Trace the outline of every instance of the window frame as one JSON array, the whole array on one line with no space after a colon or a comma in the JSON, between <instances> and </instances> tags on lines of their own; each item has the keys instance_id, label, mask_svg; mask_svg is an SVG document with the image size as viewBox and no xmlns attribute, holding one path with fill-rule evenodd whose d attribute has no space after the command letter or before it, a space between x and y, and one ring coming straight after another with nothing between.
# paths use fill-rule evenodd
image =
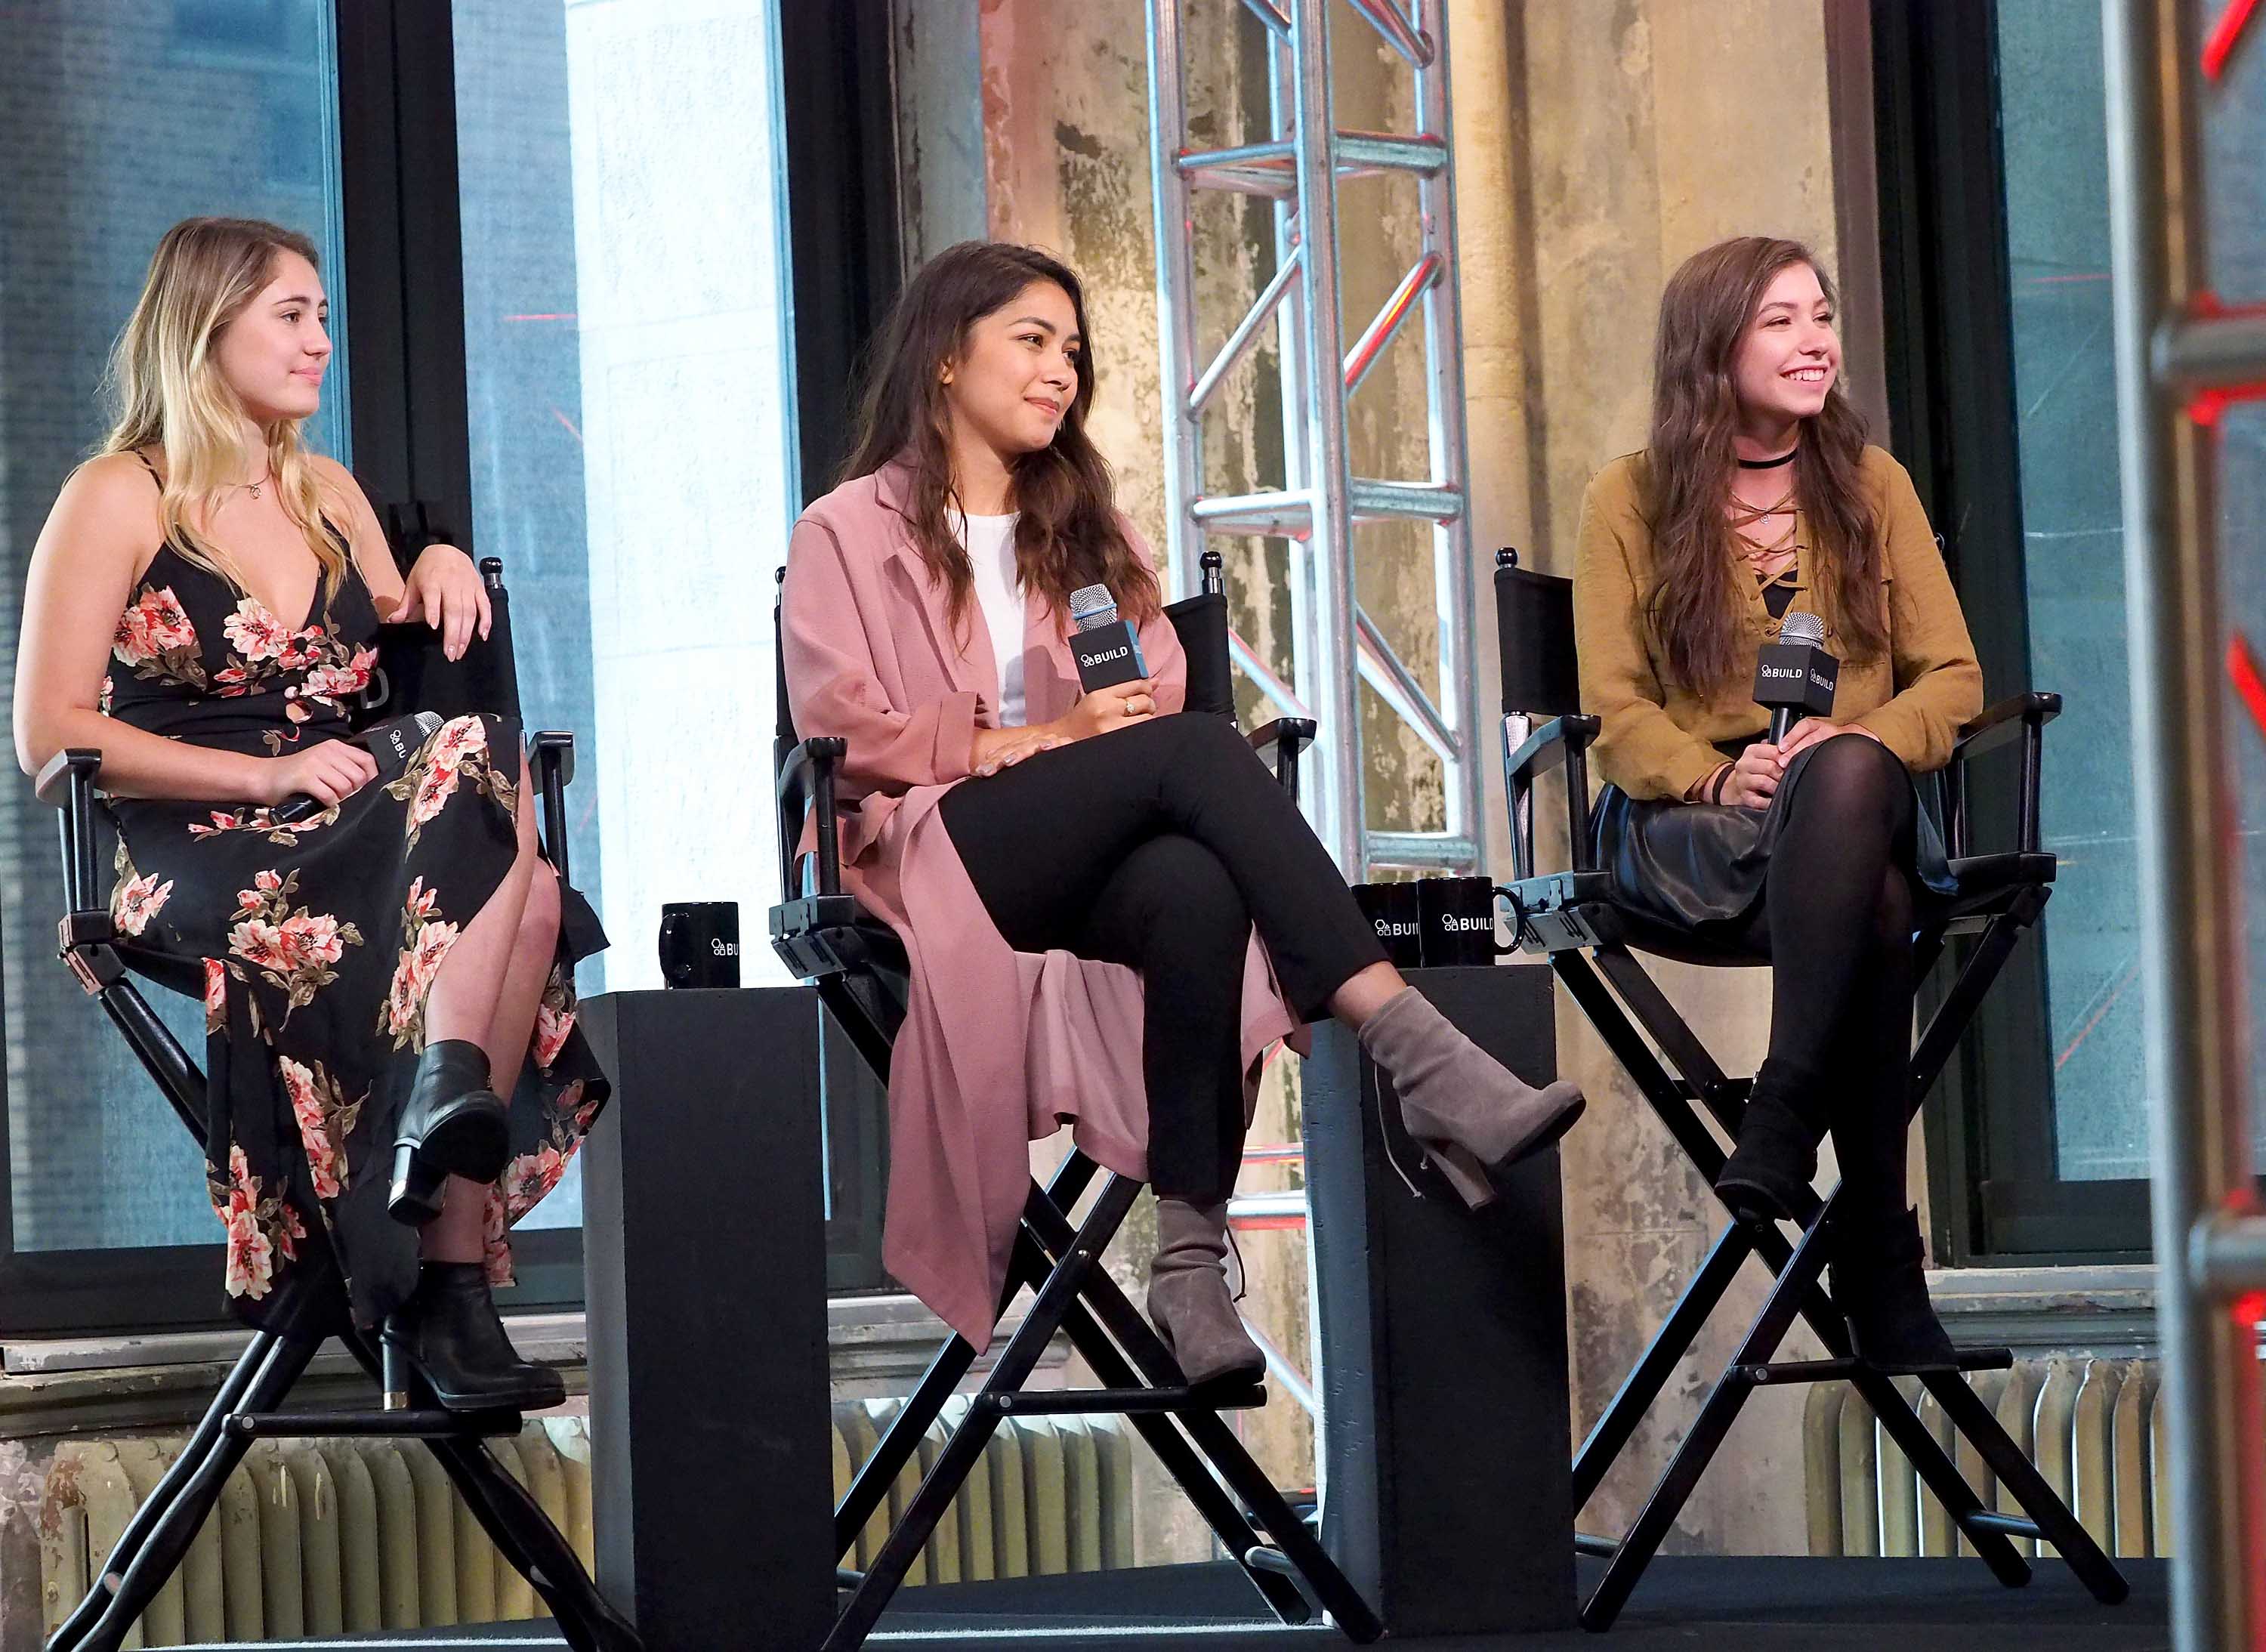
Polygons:
<instances>
[{"instance_id":1,"label":"window frame","mask_svg":"<svg viewBox=\"0 0 2266 1652\"><path fill-rule=\"evenodd\" d=\"M783 5L778 10L787 177L790 289L793 309L795 399L802 504L827 493L855 438L850 398L867 345L902 289L902 242L889 0L839 0L825 5Z\"/></svg>"},{"instance_id":2,"label":"window frame","mask_svg":"<svg viewBox=\"0 0 2266 1652\"><path fill-rule=\"evenodd\" d=\"M2031 683L2004 154L2001 142L1997 4L1964 0L1871 0L1887 392L1897 448L1937 530L1985 670L1987 704L2033 688L2081 692L2083 684ZM2063 1181L2057 1173L2045 964L2055 908L2050 902L2040 930L2017 947L1923 1110L1936 1254L1954 1266L2143 1262L2151 1257L2146 1180ZM1999 755L1975 765L1970 796L1978 844L2014 843L2020 765ZM1957 951L1922 992L1923 1015L1941 1000Z\"/></svg>"}]
</instances>

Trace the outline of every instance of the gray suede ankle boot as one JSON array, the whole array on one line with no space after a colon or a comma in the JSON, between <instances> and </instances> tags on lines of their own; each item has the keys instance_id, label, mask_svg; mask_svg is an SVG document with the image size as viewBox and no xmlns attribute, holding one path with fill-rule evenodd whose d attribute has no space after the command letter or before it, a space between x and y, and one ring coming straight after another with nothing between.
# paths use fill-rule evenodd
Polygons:
<instances>
[{"instance_id":1,"label":"gray suede ankle boot","mask_svg":"<svg viewBox=\"0 0 2266 1652\"><path fill-rule=\"evenodd\" d=\"M1586 1105L1580 1089L1569 1081L1559 1080L1539 1090L1524 1083L1471 1042L1414 988L1406 989L1371 1014L1356 1031L1362 1047L1392 1081L1407 1131L1460 1198L1475 1210L1497 1196L1491 1176L1555 1141L1579 1119Z\"/></svg>"},{"instance_id":2,"label":"gray suede ankle boot","mask_svg":"<svg viewBox=\"0 0 2266 1652\"><path fill-rule=\"evenodd\" d=\"M1227 1382L1250 1385L1264 1378L1265 1359L1244 1329L1228 1287L1224 1264L1227 1248L1225 1201L1201 1203L1160 1195L1157 1202L1158 1250L1151 1264L1147 1301L1150 1318L1193 1387Z\"/></svg>"}]
</instances>

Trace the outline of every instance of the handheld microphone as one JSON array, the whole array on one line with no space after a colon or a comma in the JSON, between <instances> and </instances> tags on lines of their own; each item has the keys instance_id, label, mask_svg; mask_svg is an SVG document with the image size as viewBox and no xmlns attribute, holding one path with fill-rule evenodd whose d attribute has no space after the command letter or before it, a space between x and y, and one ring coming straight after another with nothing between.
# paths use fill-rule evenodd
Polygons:
<instances>
[{"instance_id":1,"label":"handheld microphone","mask_svg":"<svg viewBox=\"0 0 2266 1652\"><path fill-rule=\"evenodd\" d=\"M397 778L406 770L415 749L442 725L439 714L424 710L375 725L353 738L376 758L379 771L372 784L383 784ZM278 824L289 824L311 816L326 807L317 797L299 793L274 809L270 818Z\"/></svg>"},{"instance_id":2,"label":"handheld microphone","mask_svg":"<svg viewBox=\"0 0 2266 1652\"><path fill-rule=\"evenodd\" d=\"M1754 691L1754 700L1771 710L1769 740L1773 745L1782 743L1795 722L1806 715L1828 715L1832 711L1839 662L1824 649L1824 621L1812 613L1797 612L1786 615L1778 641L1759 649Z\"/></svg>"},{"instance_id":3,"label":"handheld microphone","mask_svg":"<svg viewBox=\"0 0 2266 1652\"><path fill-rule=\"evenodd\" d=\"M1083 693L1089 693L1148 676L1137 636L1129 624L1120 618L1115 600L1106 587L1096 583L1072 592L1068 607L1073 627L1070 643Z\"/></svg>"}]
</instances>

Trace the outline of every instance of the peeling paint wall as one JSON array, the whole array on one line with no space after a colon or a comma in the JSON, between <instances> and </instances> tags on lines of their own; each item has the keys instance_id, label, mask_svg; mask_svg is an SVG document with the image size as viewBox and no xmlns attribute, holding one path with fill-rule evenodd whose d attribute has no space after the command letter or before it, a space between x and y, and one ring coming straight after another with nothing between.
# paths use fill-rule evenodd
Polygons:
<instances>
[{"instance_id":1,"label":"peeling paint wall","mask_svg":"<svg viewBox=\"0 0 2266 1652\"><path fill-rule=\"evenodd\" d=\"M1508 870L1492 726L1498 691L1488 594L1495 546L1517 545L1531 567L1565 570L1588 476L1644 438L1653 318L1662 281L1678 259L1724 234L1790 233L1834 259L1835 208L1822 0L1452 0L1450 7L1473 552L1482 606L1478 647L1493 866ZM1049 246L1085 279L1100 376L1094 433L1118 469L1121 501L1151 541L1161 544L1164 509L1144 10L1049 0L980 0L984 216L992 235ZM1575 1014L1561 1011L1561 1068L1589 1085L1593 1109L1564 1150L1577 1434L1593 1419L1700 1260L1714 1222L1713 1202ZM1797 1393L1757 1398L1687 1510L1670 1546L1736 1552L1799 1551L1803 1546ZM1235 0L1184 0L1188 103L1197 143L1224 144L1260 137L1266 91L1262 31ZM1406 179L1352 181L1340 197L1345 334L1355 337L1416 254L1416 192ZM1200 360L1216 347L1275 266L1268 204L1219 195L1202 200L1195 224ZM1361 530L1362 600L1422 679L1437 661L1430 536L1419 527ZM1239 491L1282 479L1272 329L1213 404L1204 462L1210 488ZM1350 449L1359 474L1424 475L1425 363L1412 328L1353 401ZM1589 1530L1625 1522L1680 1436L1759 1287L1748 1281L1584 1518ZM1342 5L1333 16L1339 125L1410 130L1411 93L1406 66ZM1429 752L1363 693L1372 825L1436 824L1441 775ZM1760 1057L1767 1016L1759 973L1674 971L1668 985L1733 1070ZM1286 546L1222 538L1239 629L1265 657L1287 667ZM1254 1317L1305 1365L1307 1315L1302 1241L1269 1232L1245 1242ZM1312 1445L1302 1415L1281 1399L1244 1423L1263 1463L1286 1483L1307 1483ZM1144 1560L1201 1552L1201 1533L1166 1488L1144 1514ZM1253 1140L1295 1140L1295 1073L1269 1078ZM1146 1248L1131 1234L1115 1266L1137 1284ZM1290 1172L1253 1170L1245 1187L1278 1186Z\"/></svg>"}]
</instances>

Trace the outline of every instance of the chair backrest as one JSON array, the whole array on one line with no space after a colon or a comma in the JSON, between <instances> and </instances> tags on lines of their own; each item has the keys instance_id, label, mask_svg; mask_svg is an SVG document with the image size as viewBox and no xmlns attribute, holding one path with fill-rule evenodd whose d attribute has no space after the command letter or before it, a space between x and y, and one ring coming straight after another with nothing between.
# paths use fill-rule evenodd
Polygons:
<instances>
[{"instance_id":1,"label":"chair backrest","mask_svg":"<svg viewBox=\"0 0 2266 1652\"><path fill-rule=\"evenodd\" d=\"M448 660L440 633L422 625L381 626L378 647L383 696L366 701L355 721L358 727L413 710L433 712L446 719L478 713L521 719L523 713L511 622L509 596L503 583L501 560L489 557L478 565L493 610L489 637L474 639L460 660Z\"/></svg>"},{"instance_id":2,"label":"chair backrest","mask_svg":"<svg viewBox=\"0 0 2266 1652\"><path fill-rule=\"evenodd\" d=\"M1571 581L1519 567L1514 549L1498 551L1495 585L1504 713L1549 718L1577 713L1581 710Z\"/></svg>"},{"instance_id":3,"label":"chair backrest","mask_svg":"<svg viewBox=\"0 0 2266 1652\"><path fill-rule=\"evenodd\" d=\"M1233 675L1229 654L1227 601L1224 592L1210 591L1167 605L1164 611L1177 634L1188 663L1185 709L1234 718Z\"/></svg>"},{"instance_id":4,"label":"chair backrest","mask_svg":"<svg viewBox=\"0 0 2266 1652\"><path fill-rule=\"evenodd\" d=\"M1236 715L1223 559L1218 552L1207 549L1199 555L1200 594L1167 605L1163 611L1173 627L1186 659L1187 680L1185 710L1207 712L1233 719Z\"/></svg>"},{"instance_id":5,"label":"chair backrest","mask_svg":"<svg viewBox=\"0 0 2266 1652\"><path fill-rule=\"evenodd\" d=\"M784 656L783 596L775 596L773 616L775 713L773 766L777 838L781 881L780 900L792 903L806 893L804 865L812 857L794 854L801 837L809 802L804 785L786 782L785 775L788 756L800 742L793 719ZM774 577L782 593L786 570L783 563Z\"/></svg>"},{"instance_id":6,"label":"chair backrest","mask_svg":"<svg viewBox=\"0 0 2266 1652\"><path fill-rule=\"evenodd\" d=\"M783 563L775 575L775 593L773 616L775 681L775 769L798 741L793 720L784 661L783 589L786 569Z\"/></svg>"},{"instance_id":7,"label":"chair backrest","mask_svg":"<svg viewBox=\"0 0 2266 1652\"><path fill-rule=\"evenodd\" d=\"M521 719L523 714L508 594L499 558L479 559L478 567L493 610L490 635L475 640L460 660L448 660L440 634L422 625L381 627L378 644L380 677L354 720L358 728L412 710L432 711L446 719L477 713ZM404 575L424 550L437 543L469 547L472 542L454 520L459 514L423 501L386 504L383 513L389 548Z\"/></svg>"}]
</instances>

